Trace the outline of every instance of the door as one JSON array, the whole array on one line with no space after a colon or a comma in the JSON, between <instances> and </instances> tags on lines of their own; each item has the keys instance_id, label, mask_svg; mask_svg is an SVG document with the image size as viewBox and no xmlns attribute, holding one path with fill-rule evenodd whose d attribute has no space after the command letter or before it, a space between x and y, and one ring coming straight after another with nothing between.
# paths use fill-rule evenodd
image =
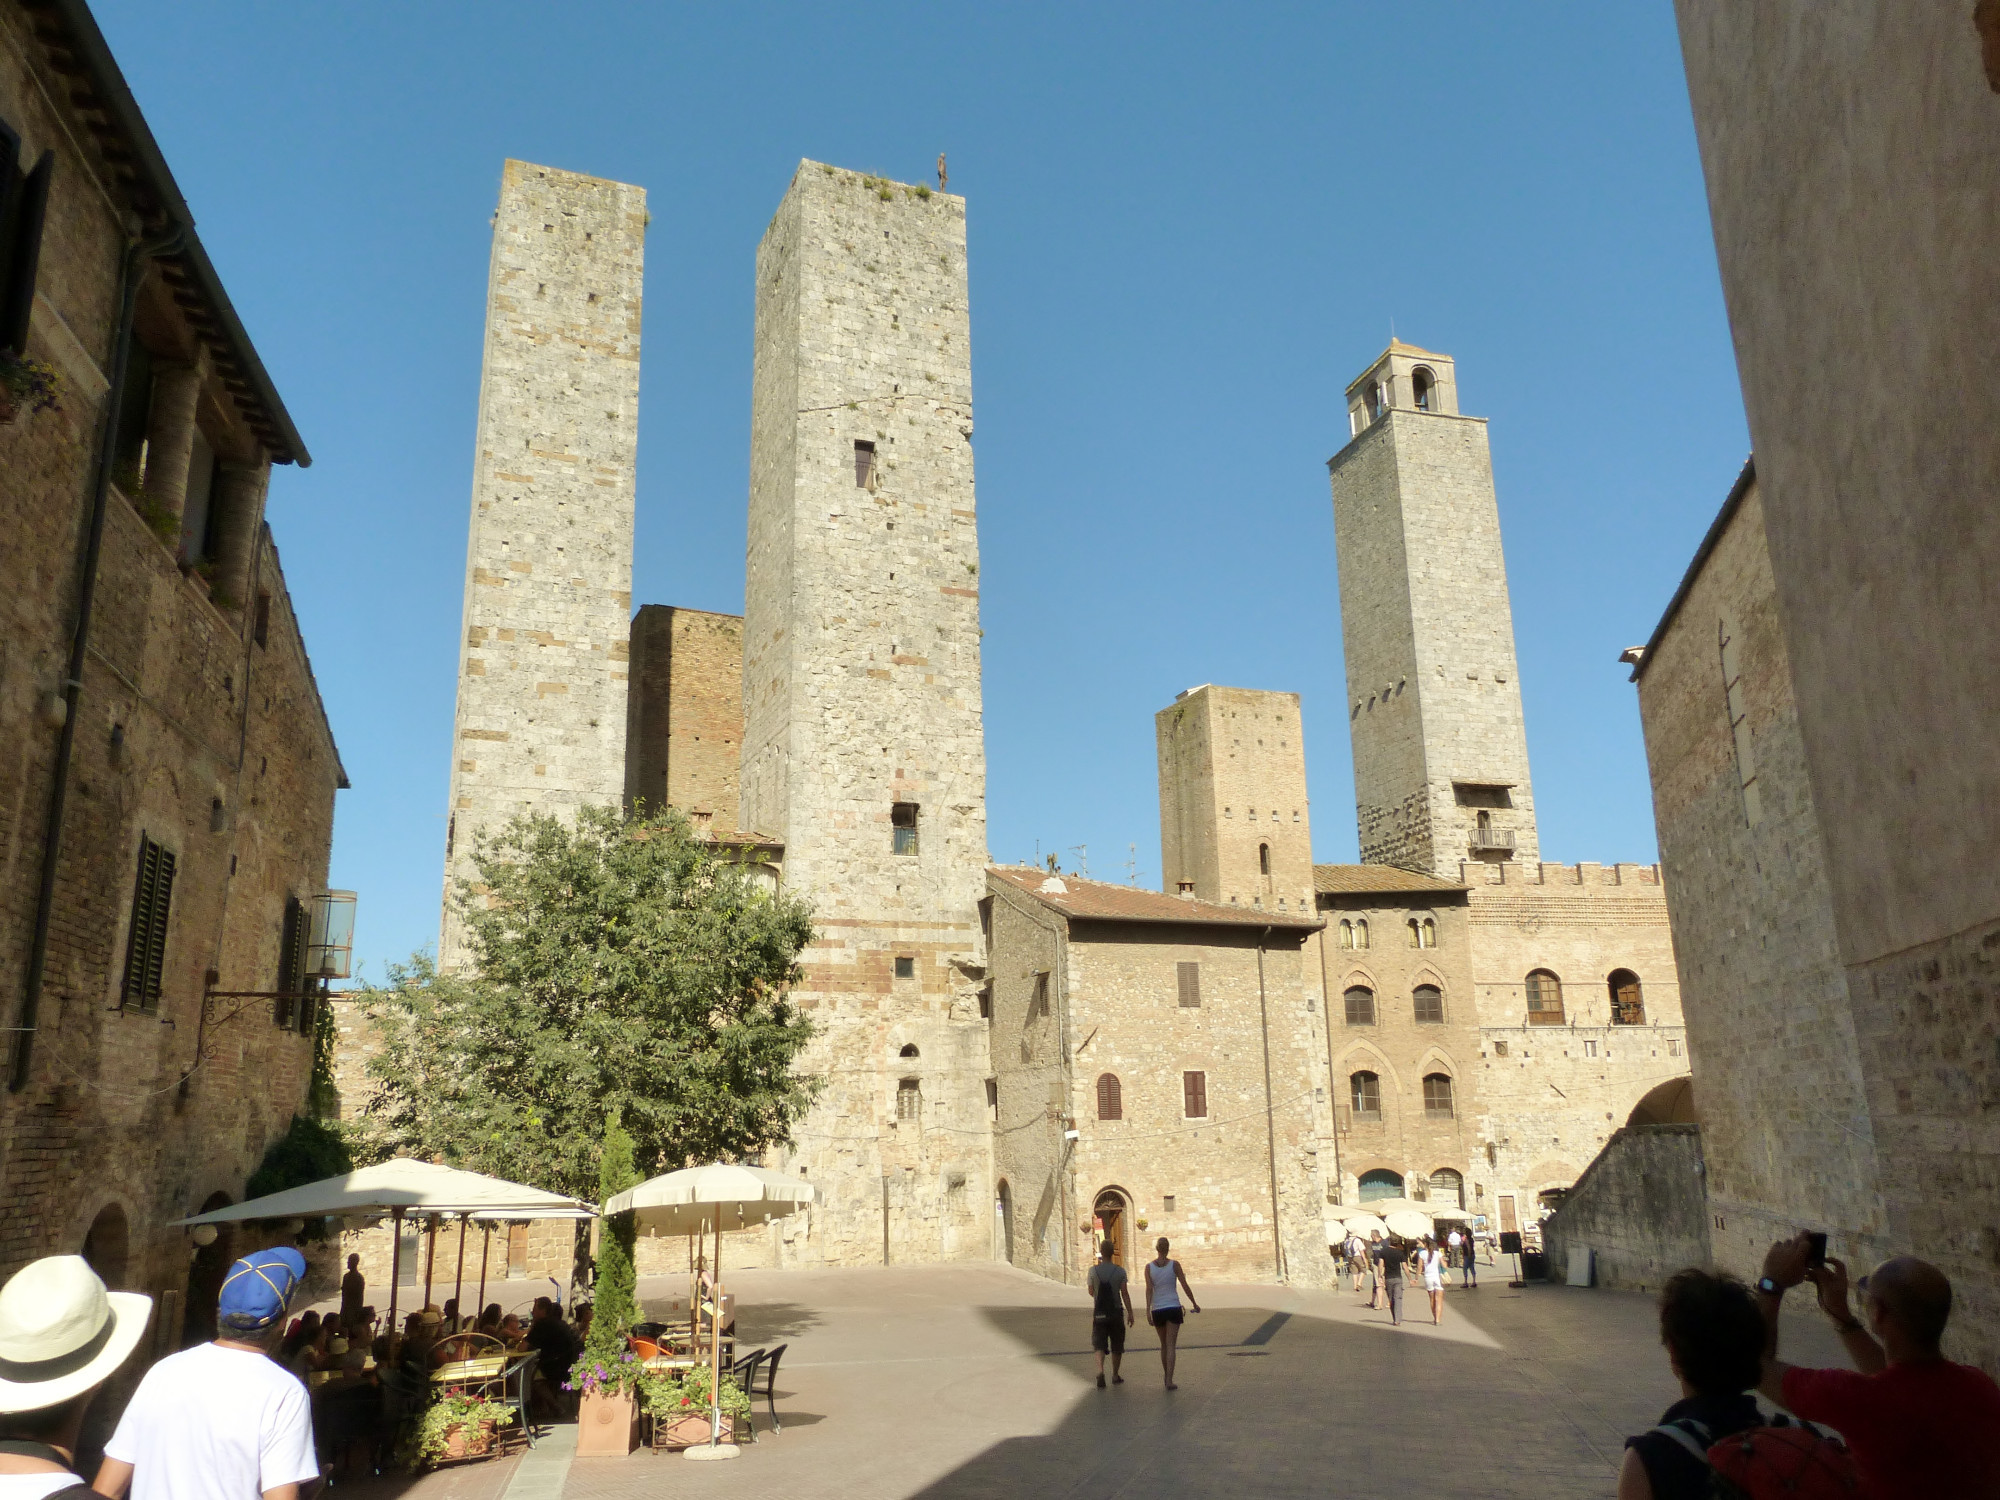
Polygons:
<instances>
[{"instance_id":1,"label":"door","mask_svg":"<svg viewBox=\"0 0 2000 1500\"><path fill-rule=\"evenodd\" d=\"M998 1187L996 1211L1001 1248L1004 1259L1011 1264L1015 1258L1012 1216L1011 1191L1008 1183L1003 1180Z\"/></svg>"},{"instance_id":2,"label":"door","mask_svg":"<svg viewBox=\"0 0 2000 1500\"><path fill-rule=\"evenodd\" d=\"M1125 1241L1125 1202L1121 1194L1110 1191L1098 1194L1094 1209L1100 1243L1107 1240L1113 1248L1112 1262L1124 1268L1127 1264Z\"/></svg>"},{"instance_id":3,"label":"door","mask_svg":"<svg viewBox=\"0 0 2000 1500\"><path fill-rule=\"evenodd\" d=\"M510 1279L524 1278L527 1274L528 1244L529 1225L523 1223L515 1223L507 1225L507 1274Z\"/></svg>"},{"instance_id":4,"label":"door","mask_svg":"<svg viewBox=\"0 0 2000 1500\"><path fill-rule=\"evenodd\" d=\"M1510 1195L1502 1195L1498 1198L1500 1229L1502 1233L1518 1232L1519 1226L1517 1217L1515 1196Z\"/></svg>"}]
</instances>

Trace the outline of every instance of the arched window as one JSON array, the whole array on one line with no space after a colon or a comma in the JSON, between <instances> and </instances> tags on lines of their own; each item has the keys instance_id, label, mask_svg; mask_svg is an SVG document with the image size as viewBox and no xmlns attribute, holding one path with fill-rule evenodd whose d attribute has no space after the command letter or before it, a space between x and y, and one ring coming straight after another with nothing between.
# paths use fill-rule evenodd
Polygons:
<instances>
[{"instance_id":1,"label":"arched window","mask_svg":"<svg viewBox=\"0 0 2000 1500\"><path fill-rule=\"evenodd\" d=\"M1344 991L1345 1017L1348 1025L1375 1025L1375 997L1373 991L1364 986L1353 986Z\"/></svg>"},{"instance_id":2,"label":"arched window","mask_svg":"<svg viewBox=\"0 0 2000 1500\"><path fill-rule=\"evenodd\" d=\"M1259 844L1259 856L1260 874L1268 877L1271 873L1270 849L1268 844Z\"/></svg>"},{"instance_id":3,"label":"arched window","mask_svg":"<svg viewBox=\"0 0 2000 1500\"><path fill-rule=\"evenodd\" d=\"M1441 990L1432 984L1417 985L1413 991L1414 1020L1419 1024L1443 1024L1444 1012Z\"/></svg>"},{"instance_id":4,"label":"arched window","mask_svg":"<svg viewBox=\"0 0 2000 1500\"><path fill-rule=\"evenodd\" d=\"M1365 402L1367 411L1371 419L1379 418L1383 410L1383 398L1381 385L1374 381L1370 381L1366 388Z\"/></svg>"},{"instance_id":5,"label":"arched window","mask_svg":"<svg viewBox=\"0 0 2000 1500\"><path fill-rule=\"evenodd\" d=\"M1358 1182L1360 1202L1365 1203L1403 1196L1404 1180L1400 1174L1384 1169L1377 1169L1361 1175Z\"/></svg>"},{"instance_id":6,"label":"arched window","mask_svg":"<svg viewBox=\"0 0 2000 1500\"><path fill-rule=\"evenodd\" d=\"M914 1044L905 1044L900 1051L899 1056L905 1058L915 1058L920 1055L918 1047Z\"/></svg>"},{"instance_id":7,"label":"arched window","mask_svg":"<svg viewBox=\"0 0 2000 1500\"><path fill-rule=\"evenodd\" d=\"M1553 973L1545 969L1537 969L1529 973L1526 980L1527 1006L1527 1019L1530 1024L1547 1025L1562 1024L1565 1018L1560 979Z\"/></svg>"},{"instance_id":8,"label":"arched window","mask_svg":"<svg viewBox=\"0 0 2000 1500\"><path fill-rule=\"evenodd\" d=\"M127 1217L122 1207L114 1203L106 1206L96 1215L86 1234L81 1253L83 1258L110 1289L117 1290L125 1286L129 1249L129 1234Z\"/></svg>"},{"instance_id":9,"label":"arched window","mask_svg":"<svg viewBox=\"0 0 2000 1500\"><path fill-rule=\"evenodd\" d=\"M1343 919L1339 925L1339 945L1344 950L1352 950L1355 945L1354 925L1351 920Z\"/></svg>"},{"instance_id":10,"label":"arched window","mask_svg":"<svg viewBox=\"0 0 2000 1500\"><path fill-rule=\"evenodd\" d=\"M1434 1171L1429 1178L1429 1200L1433 1205L1442 1204L1448 1207L1465 1208L1463 1175L1455 1169L1445 1167Z\"/></svg>"},{"instance_id":11,"label":"arched window","mask_svg":"<svg viewBox=\"0 0 2000 1500\"><path fill-rule=\"evenodd\" d=\"M921 1108L920 1080L914 1078L904 1078L899 1081L897 1092L897 1120L915 1120L920 1116Z\"/></svg>"},{"instance_id":12,"label":"arched window","mask_svg":"<svg viewBox=\"0 0 2000 1500\"><path fill-rule=\"evenodd\" d=\"M1476 829L1477 841L1480 848L1491 848L1492 821L1490 813L1483 810L1476 814Z\"/></svg>"},{"instance_id":13,"label":"arched window","mask_svg":"<svg viewBox=\"0 0 2000 1500\"><path fill-rule=\"evenodd\" d=\"M1422 927L1419 919L1412 917L1407 920L1406 926L1410 947L1422 947Z\"/></svg>"},{"instance_id":14,"label":"arched window","mask_svg":"<svg viewBox=\"0 0 2000 1500\"><path fill-rule=\"evenodd\" d=\"M1350 1075L1350 1099L1355 1116L1360 1119L1379 1120L1381 1115L1381 1096L1379 1076L1373 1072L1363 1070Z\"/></svg>"},{"instance_id":15,"label":"arched window","mask_svg":"<svg viewBox=\"0 0 2000 1500\"><path fill-rule=\"evenodd\" d=\"M1412 384L1414 403L1417 409L1426 411L1433 410L1433 394L1435 379L1432 371L1427 368L1419 366L1412 371Z\"/></svg>"},{"instance_id":16,"label":"arched window","mask_svg":"<svg viewBox=\"0 0 2000 1500\"><path fill-rule=\"evenodd\" d=\"M1645 1017L1641 982L1636 974L1627 969L1613 970L1608 979L1611 1001L1611 1017L1614 1025L1644 1025Z\"/></svg>"},{"instance_id":17,"label":"arched window","mask_svg":"<svg viewBox=\"0 0 2000 1500\"><path fill-rule=\"evenodd\" d=\"M1451 1077L1440 1072L1424 1075L1422 1082L1425 1112L1428 1118L1450 1119L1454 1115L1452 1084Z\"/></svg>"},{"instance_id":18,"label":"arched window","mask_svg":"<svg viewBox=\"0 0 2000 1500\"><path fill-rule=\"evenodd\" d=\"M1434 919L1424 918L1422 924L1422 940L1420 946L1434 949L1437 945L1437 929Z\"/></svg>"},{"instance_id":19,"label":"arched window","mask_svg":"<svg viewBox=\"0 0 2000 1500\"><path fill-rule=\"evenodd\" d=\"M1111 1121L1122 1120L1122 1090L1120 1081L1115 1074L1106 1073L1099 1076L1096 1083L1097 1103L1097 1115L1100 1120Z\"/></svg>"},{"instance_id":20,"label":"arched window","mask_svg":"<svg viewBox=\"0 0 2000 1500\"><path fill-rule=\"evenodd\" d=\"M1369 931L1369 925L1366 919L1356 919L1355 924L1355 940L1354 947L1359 950L1364 950L1370 948Z\"/></svg>"}]
</instances>

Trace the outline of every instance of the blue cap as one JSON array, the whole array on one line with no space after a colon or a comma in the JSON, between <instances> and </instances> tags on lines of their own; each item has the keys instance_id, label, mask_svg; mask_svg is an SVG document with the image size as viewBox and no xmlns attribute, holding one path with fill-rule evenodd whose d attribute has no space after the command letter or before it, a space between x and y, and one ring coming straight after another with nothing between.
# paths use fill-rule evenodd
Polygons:
<instances>
[{"instance_id":1,"label":"blue cap","mask_svg":"<svg viewBox=\"0 0 2000 1500\"><path fill-rule=\"evenodd\" d=\"M218 1301L218 1321L226 1330L249 1331L264 1329L285 1314L291 1295L307 1269L304 1258L295 1248L271 1248L240 1258L232 1264L223 1284Z\"/></svg>"}]
</instances>

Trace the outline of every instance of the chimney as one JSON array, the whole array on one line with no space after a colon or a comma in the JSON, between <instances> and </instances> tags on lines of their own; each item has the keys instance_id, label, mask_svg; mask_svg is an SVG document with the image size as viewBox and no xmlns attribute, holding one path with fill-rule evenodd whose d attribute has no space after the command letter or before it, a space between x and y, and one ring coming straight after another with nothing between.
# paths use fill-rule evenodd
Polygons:
<instances>
[{"instance_id":1,"label":"chimney","mask_svg":"<svg viewBox=\"0 0 2000 1500\"><path fill-rule=\"evenodd\" d=\"M1194 900L1194 881L1187 879L1177 881L1177 893L1182 899Z\"/></svg>"}]
</instances>

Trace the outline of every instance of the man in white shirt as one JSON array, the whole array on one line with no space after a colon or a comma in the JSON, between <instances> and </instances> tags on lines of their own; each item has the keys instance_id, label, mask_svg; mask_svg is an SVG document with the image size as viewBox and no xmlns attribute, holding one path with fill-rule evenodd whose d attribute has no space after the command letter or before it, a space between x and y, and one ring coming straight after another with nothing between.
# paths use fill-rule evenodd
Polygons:
<instances>
[{"instance_id":1,"label":"man in white shirt","mask_svg":"<svg viewBox=\"0 0 2000 1500\"><path fill-rule=\"evenodd\" d=\"M99 1386L127 1359L145 1332L152 1300L144 1295L107 1292L101 1280L81 1256L54 1256L31 1262L0 1287L0 1500L45 1500L53 1495L75 1500L89 1493L72 1468L83 1418Z\"/></svg>"},{"instance_id":2,"label":"man in white shirt","mask_svg":"<svg viewBox=\"0 0 2000 1500\"><path fill-rule=\"evenodd\" d=\"M282 1331L290 1298L306 1268L298 1251L279 1247L244 1257L233 1263L219 1298L217 1339L161 1360L144 1376L110 1442L93 1486L101 1495L120 1500L130 1488L131 1500L296 1500L302 1484L319 1478L307 1391L297 1378L266 1355Z\"/></svg>"}]
</instances>

